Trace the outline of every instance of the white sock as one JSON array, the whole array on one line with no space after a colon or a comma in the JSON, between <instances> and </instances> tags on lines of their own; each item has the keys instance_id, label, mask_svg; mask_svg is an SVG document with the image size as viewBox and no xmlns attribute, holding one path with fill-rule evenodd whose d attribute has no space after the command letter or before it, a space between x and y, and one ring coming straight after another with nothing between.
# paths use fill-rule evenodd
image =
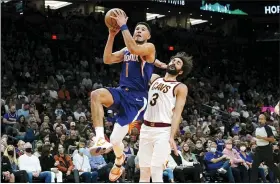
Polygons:
<instances>
[{"instance_id":1,"label":"white sock","mask_svg":"<svg viewBox=\"0 0 280 184\"><path fill-rule=\"evenodd\" d=\"M96 137L99 138L101 137L104 138L104 127L95 127Z\"/></svg>"}]
</instances>

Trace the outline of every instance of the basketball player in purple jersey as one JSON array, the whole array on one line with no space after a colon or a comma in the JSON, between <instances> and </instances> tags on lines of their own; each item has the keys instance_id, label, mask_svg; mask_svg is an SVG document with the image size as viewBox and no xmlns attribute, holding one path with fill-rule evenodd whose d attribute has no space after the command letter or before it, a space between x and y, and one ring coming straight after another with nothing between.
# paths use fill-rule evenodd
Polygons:
<instances>
[{"instance_id":1,"label":"basketball player in purple jersey","mask_svg":"<svg viewBox=\"0 0 280 184\"><path fill-rule=\"evenodd\" d=\"M109 30L109 34L103 57L105 64L110 64L123 62L120 77L120 84L118 88L104 88L96 90L91 93L91 114L96 133L95 144L90 149L91 155L97 155L101 154L101 150L107 149L113 146L113 149L116 156L115 164L110 173L109 178L112 181L116 181L122 174L122 165L125 159L125 156L123 152L124 148L122 141L128 132L129 124L134 121L142 119L147 103L149 84L153 71L154 65L155 65L164 69L168 66L155 59L155 55L156 53L155 46L151 43L146 42L151 38L151 30L148 24L144 22L139 22L136 26L134 33L132 37L126 25L127 19L121 12L115 11L116 17L113 17L117 22L120 27L126 47L116 52L112 53L114 39L119 30ZM115 108L119 110L117 120L110 138L110 143L104 139L104 134L103 121L104 115L103 106L110 108Z\"/></svg>"}]
</instances>

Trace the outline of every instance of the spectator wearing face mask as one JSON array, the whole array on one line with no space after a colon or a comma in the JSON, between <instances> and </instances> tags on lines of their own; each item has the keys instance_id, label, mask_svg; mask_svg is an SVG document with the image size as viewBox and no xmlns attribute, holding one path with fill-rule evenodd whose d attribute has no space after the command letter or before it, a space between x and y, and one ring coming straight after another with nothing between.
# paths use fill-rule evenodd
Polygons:
<instances>
[{"instance_id":1,"label":"spectator wearing face mask","mask_svg":"<svg viewBox=\"0 0 280 184\"><path fill-rule=\"evenodd\" d=\"M42 169L41 168L40 162L38 158L36 156L32 155L32 145L28 142L24 144L25 154L19 157L18 161L19 165L19 170L25 170L28 174L28 178L29 183L32 183L33 178L38 178L45 181L45 183L51 183L51 173L52 172L48 171L41 172Z\"/></svg>"},{"instance_id":2,"label":"spectator wearing face mask","mask_svg":"<svg viewBox=\"0 0 280 184\"><path fill-rule=\"evenodd\" d=\"M14 183L15 181L15 177L13 173L12 172L12 168L8 157L4 155L4 148L1 144L1 182L4 183Z\"/></svg>"},{"instance_id":3,"label":"spectator wearing face mask","mask_svg":"<svg viewBox=\"0 0 280 184\"><path fill-rule=\"evenodd\" d=\"M200 163L201 163L202 165L205 152L203 151L205 151L201 140L200 139L196 141L195 148L193 152L197 157L199 162Z\"/></svg>"},{"instance_id":4,"label":"spectator wearing face mask","mask_svg":"<svg viewBox=\"0 0 280 184\"><path fill-rule=\"evenodd\" d=\"M73 157L73 162L76 170L77 169L79 172L79 174L82 179L85 183L95 183L97 182L97 178L98 174L96 171L91 172L91 168L90 163L88 158L84 153L85 149L84 146L86 145L79 144L79 150L77 155L76 153Z\"/></svg>"},{"instance_id":5,"label":"spectator wearing face mask","mask_svg":"<svg viewBox=\"0 0 280 184\"><path fill-rule=\"evenodd\" d=\"M222 138L223 135L220 131L217 135L216 143L217 145L217 150L221 152L222 152L225 146L225 142Z\"/></svg>"},{"instance_id":6,"label":"spectator wearing face mask","mask_svg":"<svg viewBox=\"0 0 280 184\"><path fill-rule=\"evenodd\" d=\"M247 166L246 161L242 159L237 151L238 150L233 149L232 140L227 140L225 143L225 148L222 153L228 157L229 157L234 177L236 182L241 183L239 182L247 183L249 180L248 174L249 176L248 169L249 168L248 165Z\"/></svg>"},{"instance_id":7,"label":"spectator wearing face mask","mask_svg":"<svg viewBox=\"0 0 280 184\"><path fill-rule=\"evenodd\" d=\"M11 167L12 170L11 175L13 174L15 178L15 182L28 182L28 177L27 172L23 170L24 171L19 171L18 168L18 161L16 155L15 149L12 145L8 145L4 153L3 153L9 160Z\"/></svg>"},{"instance_id":8,"label":"spectator wearing face mask","mask_svg":"<svg viewBox=\"0 0 280 184\"><path fill-rule=\"evenodd\" d=\"M240 142L239 148L240 152L239 150L240 157L244 160L245 160L245 161L249 168L249 174L251 171L252 166L253 158L251 155L247 154L247 149L246 144L242 142L241 144ZM258 173L261 178L264 184L265 182L266 184L266 178L264 169L261 167L259 167L258 172Z\"/></svg>"},{"instance_id":9,"label":"spectator wearing face mask","mask_svg":"<svg viewBox=\"0 0 280 184\"><path fill-rule=\"evenodd\" d=\"M217 173L226 174L229 182L231 183L235 183L234 177L233 176L232 169L230 166L230 164L229 157L228 157L221 152L219 151L217 151L217 144L214 142L212 142L210 146L210 151L207 152L204 157L206 168L207 171L213 174Z\"/></svg>"}]
</instances>

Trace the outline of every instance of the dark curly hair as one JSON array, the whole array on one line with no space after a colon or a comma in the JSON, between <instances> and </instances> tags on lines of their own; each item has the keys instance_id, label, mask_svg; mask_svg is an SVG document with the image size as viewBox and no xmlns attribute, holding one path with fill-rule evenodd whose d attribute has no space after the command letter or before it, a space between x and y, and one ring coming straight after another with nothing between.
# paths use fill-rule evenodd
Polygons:
<instances>
[{"instance_id":1,"label":"dark curly hair","mask_svg":"<svg viewBox=\"0 0 280 184\"><path fill-rule=\"evenodd\" d=\"M183 61L183 65L181 71L183 71L183 73L177 77L181 80L184 79L191 71L193 67L193 63L192 56L190 56L184 52L178 52L176 55L172 56L170 60L171 60L175 58L179 58Z\"/></svg>"}]
</instances>

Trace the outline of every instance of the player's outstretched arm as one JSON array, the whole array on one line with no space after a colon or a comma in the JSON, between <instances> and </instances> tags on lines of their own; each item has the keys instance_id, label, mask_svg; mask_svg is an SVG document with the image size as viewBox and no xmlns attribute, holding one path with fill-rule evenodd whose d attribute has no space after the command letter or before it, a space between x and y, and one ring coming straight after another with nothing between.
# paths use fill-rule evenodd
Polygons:
<instances>
[{"instance_id":1,"label":"player's outstretched arm","mask_svg":"<svg viewBox=\"0 0 280 184\"><path fill-rule=\"evenodd\" d=\"M154 65L159 68L164 69L168 68L167 67L167 64L162 62L157 59L155 59Z\"/></svg>"},{"instance_id":2,"label":"player's outstretched arm","mask_svg":"<svg viewBox=\"0 0 280 184\"><path fill-rule=\"evenodd\" d=\"M175 152L175 154L177 154L177 150L174 139L175 136L179 127L179 125L181 121L181 115L185 105L188 92L188 90L187 86L181 83L175 88L175 92L174 93L176 97L176 100L175 107L172 119L171 126L170 143L173 148Z\"/></svg>"},{"instance_id":3,"label":"player's outstretched arm","mask_svg":"<svg viewBox=\"0 0 280 184\"><path fill-rule=\"evenodd\" d=\"M109 29L109 34L107 42L104 50L103 59L104 63L107 64L119 63L119 62L123 61L124 53L124 47L122 50L112 53L113 45L115 36L119 31L120 30L115 30Z\"/></svg>"}]
</instances>

